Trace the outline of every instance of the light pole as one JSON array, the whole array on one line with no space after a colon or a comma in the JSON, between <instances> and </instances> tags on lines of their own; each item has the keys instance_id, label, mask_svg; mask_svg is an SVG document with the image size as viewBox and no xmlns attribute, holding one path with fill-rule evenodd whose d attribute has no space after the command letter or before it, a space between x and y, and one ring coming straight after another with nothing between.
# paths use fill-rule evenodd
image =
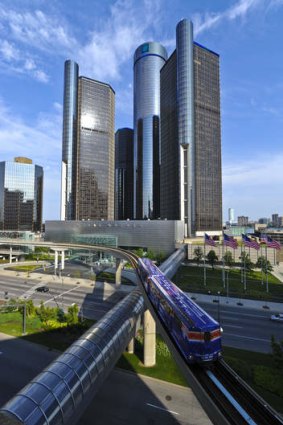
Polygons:
<instances>
[{"instance_id":1,"label":"light pole","mask_svg":"<svg viewBox=\"0 0 283 425\"><path fill-rule=\"evenodd\" d=\"M220 296L221 292L219 291L217 292L218 296L218 304L217 313L218 321L220 324Z\"/></svg>"}]
</instances>

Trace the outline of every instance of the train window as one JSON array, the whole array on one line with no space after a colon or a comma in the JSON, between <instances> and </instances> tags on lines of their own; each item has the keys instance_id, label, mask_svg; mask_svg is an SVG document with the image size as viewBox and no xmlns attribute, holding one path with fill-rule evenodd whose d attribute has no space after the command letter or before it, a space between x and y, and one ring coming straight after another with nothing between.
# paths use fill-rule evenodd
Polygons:
<instances>
[{"instance_id":1,"label":"train window","mask_svg":"<svg viewBox=\"0 0 283 425\"><path fill-rule=\"evenodd\" d=\"M204 340L205 342L209 342L211 338L210 333L211 332L204 332Z\"/></svg>"}]
</instances>

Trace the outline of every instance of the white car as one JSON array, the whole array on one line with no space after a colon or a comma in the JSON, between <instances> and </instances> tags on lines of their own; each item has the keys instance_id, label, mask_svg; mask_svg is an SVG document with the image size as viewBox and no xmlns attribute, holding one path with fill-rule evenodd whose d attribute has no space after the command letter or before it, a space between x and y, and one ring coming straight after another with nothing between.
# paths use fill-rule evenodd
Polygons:
<instances>
[{"instance_id":1,"label":"white car","mask_svg":"<svg viewBox=\"0 0 283 425\"><path fill-rule=\"evenodd\" d=\"M278 313L280 314L271 315L270 319L273 321L276 321L283 322L283 314L282 314Z\"/></svg>"}]
</instances>

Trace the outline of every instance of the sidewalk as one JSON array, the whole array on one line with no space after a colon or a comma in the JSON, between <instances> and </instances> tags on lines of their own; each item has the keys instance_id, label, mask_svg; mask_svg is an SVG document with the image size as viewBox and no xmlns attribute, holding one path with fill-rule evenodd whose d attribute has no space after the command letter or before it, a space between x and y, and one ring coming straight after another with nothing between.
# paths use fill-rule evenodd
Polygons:
<instances>
[{"instance_id":1,"label":"sidewalk","mask_svg":"<svg viewBox=\"0 0 283 425\"><path fill-rule=\"evenodd\" d=\"M222 305L228 305L226 306L236 307L240 309L244 307L245 308L249 308L266 311L266 310L278 313L283 313L283 303L279 303L267 301L254 300L239 298L234 298L223 296L192 293L187 293L194 301L204 303L213 303L217 304L218 302Z\"/></svg>"}]
</instances>

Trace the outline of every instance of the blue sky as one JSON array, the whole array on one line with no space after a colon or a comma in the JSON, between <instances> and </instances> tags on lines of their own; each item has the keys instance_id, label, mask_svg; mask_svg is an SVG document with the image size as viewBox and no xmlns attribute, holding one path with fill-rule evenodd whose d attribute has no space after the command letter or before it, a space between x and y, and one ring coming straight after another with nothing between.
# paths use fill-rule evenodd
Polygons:
<instances>
[{"instance_id":1,"label":"blue sky","mask_svg":"<svg viewBox=\"0 0 283 425\"><path fill-rule=\"evenodd\" d=\"M159 41L171 52L175 45L175 27L180 19L187 18L193 20L195 40L220 54L221 72L223 196L223 218L227 219L228 206L235 209L235 216L246 215L253 219L269 216L273 213L283 214L283 144L283 58L282 51L283 29L283 0L153 0L50 0L0 0L0 160L12 160L14 156L28 156L36 163L43 166L45 171L44 204L44 219L59 219L60 190L63 78L64 61L71 58L80 64L80 74L110 83L116 92L116 129L125 126L132 127L132 56L137 46L146 41Z\"/></svg>"}]
</instances>

